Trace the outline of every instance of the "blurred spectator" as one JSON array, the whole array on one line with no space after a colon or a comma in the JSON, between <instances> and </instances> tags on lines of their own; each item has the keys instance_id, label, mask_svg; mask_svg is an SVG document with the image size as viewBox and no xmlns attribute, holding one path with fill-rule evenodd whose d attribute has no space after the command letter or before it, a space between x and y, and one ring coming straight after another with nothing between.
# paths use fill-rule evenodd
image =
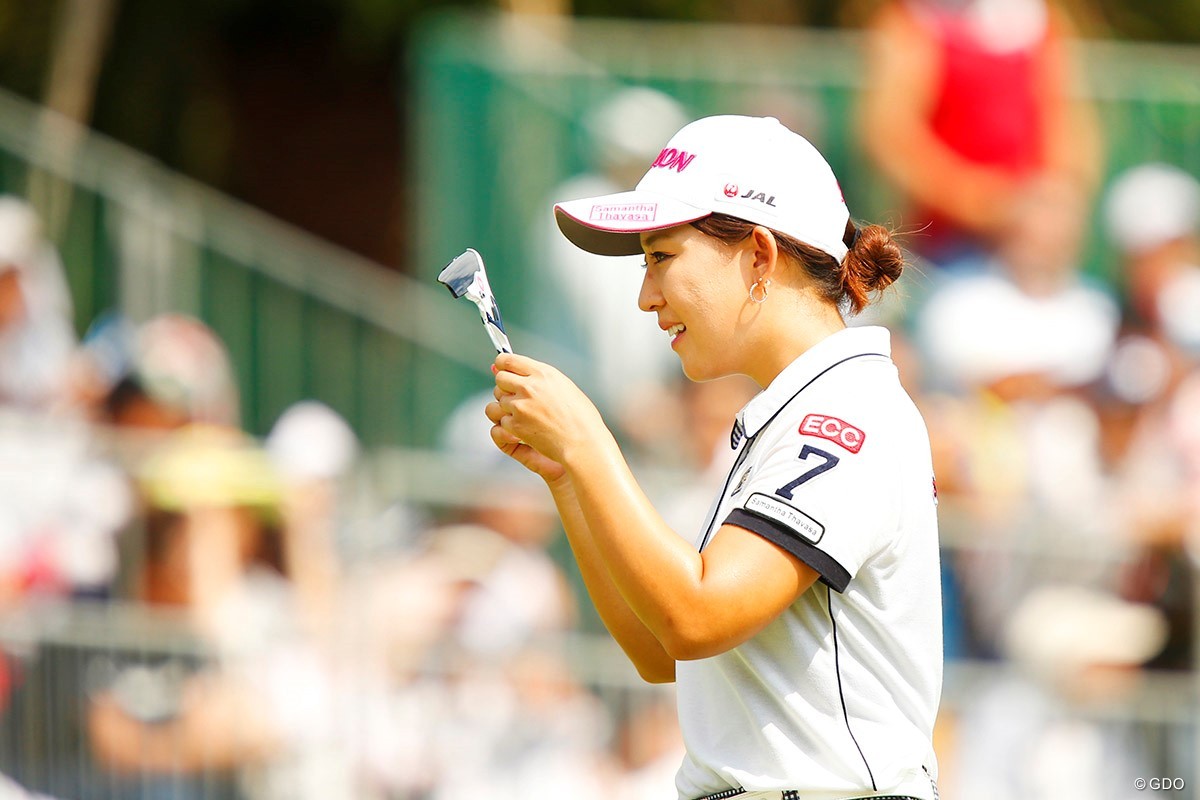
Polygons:
<instances>
[{"instance_id":1,"label":"blurred spectator","mask_svg":"<svg viewBox=\"0 0 1200 800\"><path fill-rule=\"evenodd\" d=\"M577 681L554 643L574 625L575 602L564 572L546 550L560 529L538 478L505 460L490 439L491 424L482 412L492 393L469 396L451 415L441 437L442 449L455 466L457 499L444 511L442 522L425 535L421 557L445 564L460 588L447 638L441 643L447 676L442 709L435 726L437 781L430 796L437 799L473 796L504 798L600 797L608 724L606 711Z\"/></svg>"},{"instance_id":2,"label":"blurred spectator","mask_svg":"<svg viewBox=\"0 0 1200 800\"><path fill-rule=\"evenodd\" d=\"M481 796L503 800L553 800L564 797L597 800L612 796L606 746L611 731L608 716L596 697L580 685L561 654L548 649L526 649L498 666L475 661L461 669L451 687L450 702L440 720L442 769L434 800Z\"/></svg>"},{"instance_id":3,"label":"blurred spectator","mask_svg":"<svg viewBox=\"0 0 1200 800\"><path fill-rule=\"evenodd\" d=\"M671 797L675 786L675 776L685 755L672 695L660 692L639 703L621 722L617 736L617 756L621 773L618 784L610 794L625 800L658 800Z\"/></svg>"},{"instance_id":4,"label":"blurred spectator","mask_svg":"<svg viewBox=\"0 0 1200 800\"><path fill-rule=\"evenodd\" d=\"M235 428L240 427L239 402L234 372L226 347L214 331L199 319L176 312L166 312L137 325L119 313L110 312L97 317L86 334L76 368L76 389L98 421L119 427L146 430L170 430L192 422Z\"/></svg>"},{"instance_id":5,"label":"blurred spectator","mask_svg":"<svg viewBox=\"0 0 1200 800\"><path fill-rule=\"evenodd\" d=\"M1037 589L1024 598L1005 627L1004 650L1018 669L967 694L956 724L968 734L959 737L953 752L938 755L951 764L955 784L942 787L947 795L982 800L1050 800L1067 796L1124 800L1156 794L1135 789L1134 779L1160 774L1162 766L1151 762L1135 727L1103 713L1115 707L1132 707L1138 682L1137 669L1160 650L1166 628L1160 614L1149 606L1127 603L1105 593L1073 586L1052 585Z\"/></svg>"},{"instance_id":6,"label":"blurred spectator","mask_svg":"<svg viewBox=\"0 0 1200 800\"><path fill-rule=\"evenodd\" d=\"M30 207L13 197L0 197L0 407L0 545L0 609L36 596L107 596L118 573L118 534L135 518L135 496L121 467L106 453L88 423L72 414L47 419L42 412L64 410L74 405L72 375L78 355L71 320L71 304L56 251L42 237L40 223Z\"/></svg>"},{"instance_id":7,"label":"blurred spectator","mask_svg":"<svg viewBox=\"0 0 1200 800\"><path fill-rule=\"evenodd\" d=\"M867 66L861 131L866 151L912 207L902 227L919 231L911 246L935 265L947 266L993 248L1007 236L1023 196L1038 186L1029 182L1045 174L1073 182L1086 197L1096 182L1100 165L1098 127L1091 110L1074 95L1075 65L1069 49L1074 26L1053 0L886 0L872 21L866 46Z\"/></svg>"},{"instance_id":8,"label":"blurred spectator","mask_svg":"<svg viewBox=\"0 0 1200 800\"><path fill-rule=\"evenodd\" d=\"M1194 376L1200 360L1200 184L1189 174L1168 164L1148 163L1128 169L1116 177L1106 198L1104 220L1118 254L1127 300L1125 328L1109 370L1101 405L1113 474L1114 517L1118 519L1132 549L1120 576L1120 589L1126 598L1154 605L1164 613L1169 626L1166 645L1149 666L1161 669L1187 669L1193 665L1195 603L1192 540L1200 526L1199 484L1193 420L1200 411Z\"/></svg>"},{"instance_id":9,"label":"blurred spectator","mask_svg":"<svg viewBox=\"0 0 1200 800\"><path fill-rule=\"evenodd\" d=\"M23 602L29 597L106 595L117 572L117 536L130 522L136 510L135 497L120 468L98 454L90 429L77 420L48 420L19 416L0 415L0 556L0 609Z\"/></svg>"},{"instance_id":10,"label":"blurred spectator","mask_svg":"<svg viewBox=\"0 0 1200 800\"><path fill-rule=\"evenodd\" d=\"M1186 355L1192 362L1200 360L1200 181L1181 169L1163 163L1149 163L1132 168L1118 175L1109 189L1104 210L1109 236L1120 256L1120 266L1127 290L1133 328Z\"/></svg>"},{"instance_id":11,"label":"blurred spectator","mask_svg":"<svg viewBox=\"0 0 1200 800\"><path fill-rule=\"evenodd\" d=\"M265 442L267 454L283 482L281 521L287 533L286 568L298 589L300 619L312 628L309 633L328 638L336 621L335 612L342 580L337 534L343 526L345 509L339 506L345 492L344 482L359 457L359 441L346 421L328 406L312 399L293 404L276 420Z\"/></svg>"},{"instance_id":12,"label":"blurred spectator","mask_svg":"<svg viewBox=\"0 0 1200 800\"><path fill-rule=\"evenodd\" d=\"M1195 549L1200 531L1200 438L1195 421L1200 418L1200 371L1168 385L1168 369L1159 346L1142 335L1130 335L1124 338L1119 352L1140 356L1139 374L1148 366L1157 370L1150 393L1121 392L1116 379L1110 381L1110 395L1101 398L1110 474L1104 515L1118 528L1126 552L1117 577L1117 588L1125 599L1155 606L1165 615L1168 637L1162 650L1148 666L1155 669L1184 670L1195 665Z\"/></svg>"},{"instance_id":13,"label":"blurred spectator","mask_svg":"<svg viewBox=\"0 0 1200 800\"><path fill-rule=\"evenodd\" d=\"M679 374L678 362L652 316L639 310L637 300L643 276L638 255L619 259L593 255L573 246L558 232L551 211L553 203L631 189L658 155L662 142L687 121L685 110L676 100L656 90L640 87L621 89L587 113L582 122L591 161L590 170L573 176L554 188L547 199L537 208L530 249L538 282L537 303L545 334L577 348L591 368L590 374L573 376L596 400L602 411L611 416L622 434L639 444L654 446L653 438L672 414L662 414L663 386ZM646 427L644 420L653 419L657 427Z\"/></svg>"},{"instance_id":14,"label":"blurred spectator","mask_svg":"<svg viewBox=\"0 0 1200 800\"><path fill-rule=\"evenodd\" d=\"M410 685L424 667L427 649L446 636L462 597L456 566L430 557L404 558L383 568L346 570L338 548L346 478L358 457L358 441L344 419L323 404L307 401L290 406L276 422L262 447L231 428L192 425L173 432L144 464L139 475L151 509L139 597L149 605L181 607L211 663L139 658L112 665L105 680L96 680L87 724L95 754L108 770L104 781L169 786L171 797L199 796L216 781L235 781L247 795L264 800L341 797L405 796L432 786L434 758L424 733L441 708Z\"/></svg>"},{"instance_id":15,"label":"blurred spectator","mask_svg":"<svg viewBox=\"0 0 1200 800\"><path fill-rule=\"evenodd\" d=\"M0 404L30 411L47 411L63 407L68 400L69 368L76 343L72 302L56 248L44 236L40 219L31 206L16 197L0 195Z\"/></svg>"},{"instance_id":16,"label":"blurred spectator","mask_svg":"<svg viewBox=\"0 0 1200 800\"><path fill-rule=\"evenodd\" d=\"M1007 400L1048 396L1098 380L1106 365L1119 325L1119 306L1106 290L1081 276L1079 253L1086 211L1085 198L1072 181L1042 179L1032 184L1015 208L1009 234L998 246L996 257L983 259L977 272L941 278L915 319L916 341L927 361L926 375L933 384L959 391L985 387Z\"/></svg>"},{"instance_id":17,"label":"blurred spectator","mask_svg":"<svg viewBox=\"0 0 1200 800\"><path fill-rule=\"evenodd\" d=\"M96 687L88 721L95 754L115 775L141 774L197 789L213 776L249 774L272 785L278 763L294 767L298 752L308 758L309 772L297 772L296 783L343 755L330 744L339 729L330 718L337 703L323 643L314 635L329 632L333 589L330 575L310 562L333 560L325 518L303 519L299 531L288 526L298 508L287 500L298 487L285 480L277 464L292 468L288 475L297 475L295 459L271 460L266 451L231 428L191 425L173 434L143 463L139 477L150 508L138 595L144 603L183 609L195 635L217 658L203 669L174 662L175 678L138 660L117 666L111 678ZM151 687L165 700L149 716L123 687L138 673L151 678L141 696ZM285 420L275 442L278 455L290 450L295 416ZM311 485L298 489L305 501L314 497ZM317 745L328 746L318 759L307 749ZM326 456L320 472L336 465ZM311 463L298 471L311 477ZM263 796L320 796L299 793Z\"/></svg>"},{"instance_id":18,"label":"blurred spectator","mask_svg":"<svg viewBox=\"0 0 1200 800\"><path fill-rule=\"evenodd\" d=\"M692 475L656 503L667 522L681 537L691 540L700 533L713 496L720 490L735 459L736 452L731 446L730 436L737 414L760 389L752 380L744 376L731 376L717 380L700 382L677 380L674 384L680 395L683 412L680 439L673 449L684 456L678 467Z\"/></svg>"},{"instance_id":19,"label":"blurred spectator","mask_svg":"<svg viewBox=\"0 0 1200 800\"><path fill-rule=\"evenodd\" d=\"M465 598L457 629L461 644L477 655L493 658L507 656L542 635L568 630L575 618L575 602L563 571L545 550L559 531L557 517L537 477L506 460L490 439L491 424L482 410L493 397L488 391L465 400L449 418L443 436L443 447L460 473L461 500L450 511L449 524L430 533L427 546L454 559L472 559L478 568L474 586Z\"/></svg>"},{"instance_id":20,"label":"blurred spectator","mask_svg":"<svg viewBox=\"0 0 1200 800\"><path fill-rule=\"evenodd\" d=\"M941 495L956 502L945 510L946 534L967 533L966 547L944 554L947 597L955 598L953 618L947 617L947 643L961 655L996 657L1002 628L1013 606L1047 566L1046 559L1028 558L1019 552L1023 542L1039 548L1116 546L1112 516L1094 513L1110 496L1100 422L1091 391L1107 370L1119 326L1119 307L1106 289L1082 276L1079 255L1087 212L1086 196L1074 181L1043 176L1032 181L1013 210L1008 236L996 244L996 253L934 277L933 288L912 322L927 391L919 400L926 411ZM1004 543L1000 552L985 546L988 541Z\"/></svg>"},{"instance_id":21,"label":"blurred spectator","mask_svg":"<svg viewBox=\"0 0 1200 800\"><path fill-rule=\"evenodd\" d=\"M139 527L142 512L122 455L85 420L73 415L48 421L24 408L9 408L0 414L0 528L0 609L43 597L103 598L122 594L123 550L137 551L131 535L121 536L127 529ZM120 425L178 426L192 417L231 422L231 374L220 342L202 324L176 315L163 315L139 329L116 317L94 327L102 331L62 363L64 402L69 380L74 391L85 385L102 387L98 392L74 396L95 400L106 392L112 414L106 419ZM32 226L27 208L0 199L0 229L17 218ZM42 249L43 265L58 263ZM179 585L164 590L166 594L179 593ZM68 362L75 377L67 378ZM27 243L23 250L37 250ZM87 375L91 383L78 380Z\"/></svg>"}]
</instances>

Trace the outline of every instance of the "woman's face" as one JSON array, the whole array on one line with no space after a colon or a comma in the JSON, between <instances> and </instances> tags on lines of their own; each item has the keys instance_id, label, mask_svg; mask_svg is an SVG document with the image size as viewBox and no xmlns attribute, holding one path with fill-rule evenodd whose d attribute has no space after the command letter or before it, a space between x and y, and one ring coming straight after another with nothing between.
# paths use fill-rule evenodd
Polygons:
<instances>
[{"instance_id":1,"label":"woman's face","mask_svg":"<svg viewBox=\"0 0 1200 800\"><path fill-rule=\"evenodd\" d=\"M746 276L743 272L747 251L744 247L728 246L686 224L674 228L646 233L641 236L646 259L646 267L639 299L640 309L657 315L659 327L667 333L672 348L680 358L685 374L694 381L709 380L742 371L738 332L742 322L740 316L748 301Z\"/></svg>"}]
</instances>

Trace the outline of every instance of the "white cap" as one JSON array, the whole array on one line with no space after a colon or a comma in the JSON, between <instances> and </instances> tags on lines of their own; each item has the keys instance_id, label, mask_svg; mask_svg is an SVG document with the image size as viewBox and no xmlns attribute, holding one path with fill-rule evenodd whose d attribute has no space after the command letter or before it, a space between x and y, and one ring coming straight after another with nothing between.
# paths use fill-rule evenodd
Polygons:
<instances>
[{"instance_id":1,"label":"white cap","mask_svg":"<svg viewBox=\"0 0 1200 800\"><path fill-rule=\"evenodd\" d=\"M273 425L265 442L267 453L281 473L288 478L302 479L334 480L348 472L359 452L358 440L352 429L343 417L327 405L311 399L299 401L288 407Z\"/></svg>"},{"instance_id":2,"label":"white cap","mask_svg":"<svg viewBox=\"0 0 1200 800\"><path fill-rule=\"evenodd\" d=\"M1142 665L1163 650L1167 636L1167 623L1162 611L1148 604L1131 603L1114 596L1085 587L1052 585L1034 589L1022 600L1007 624L1003 641L1011 658L1049 676L1060 675L1073 676L1079 668L1094 665Z\"/></svg>"},{"instance_id":3,"label":"white cap","mask_svg":"<svg viewBox=\"0 0 1200 800\"><path fill-rule=\"evenodd\" d=\"M686 125L671 138L633 191L555 204L556 221L565 236L577 246L594 254L618 256L642 253L639 233L675 227L720 212L775 230L830 254L839 264L848 251L843 239L849 214L841 189L828 163L811 143L773 118L728 115L703 118Z\"/></svg>"},{"instance_id":4,"label":"white cap","mask_svg":"<svg viewBox=\"0 0 1200 800\"><path fill-rule=\"evenodd\" d=\"M0 196L0 272L6 271L10 268L28 268L33 265L45 246L41 222L33 207L23 200L14 196Z\"/></svg>"},{"instance_id":5,"label":"white cap","mask_svg":"<svg viewBox=\"0 0 1200 800\"><path fill-rule=\"evenodd\" d=\"M1105 210L1108 226L1113 240L1123 251L1135 253L1144 252L1174 239L1196 235L1200 224L1200 182L1180 168L1164 163L1148 163L1127 170L1113 184L1109 191Z\"/></svg>"}]
</instances>

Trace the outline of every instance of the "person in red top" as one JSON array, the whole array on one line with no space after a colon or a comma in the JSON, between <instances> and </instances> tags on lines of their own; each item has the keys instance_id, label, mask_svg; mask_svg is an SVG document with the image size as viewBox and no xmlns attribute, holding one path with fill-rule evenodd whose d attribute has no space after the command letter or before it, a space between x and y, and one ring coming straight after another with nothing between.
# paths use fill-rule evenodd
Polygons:
<instances>
[{"instance_id":1,"label":"person in red top","mask_svg":"<svg viewBox=\"0 0 1200 800\"><path fill-rule=\"evenodd\" d=\"M920 255L941 266L988 250L1004 235L1022 195L1047 175L1075 179L1089 195L1098 181L1101 158L1097 126L1092 109L1074 94L1073 62L1068 43L1075 30L1065 14L1047 0L887 0L872 20L867 47L867 73L861 118L863 143L868 154L911 205L902 226L920 231L911 244Z\"/></svg>"}]
</instances>

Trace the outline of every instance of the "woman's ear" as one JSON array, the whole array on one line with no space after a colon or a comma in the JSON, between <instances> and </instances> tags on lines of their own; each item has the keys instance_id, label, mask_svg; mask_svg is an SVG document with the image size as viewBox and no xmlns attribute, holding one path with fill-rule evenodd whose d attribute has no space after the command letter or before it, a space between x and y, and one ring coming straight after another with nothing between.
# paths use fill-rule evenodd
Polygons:
<instances>
[{"instance_id":1,"label":"woman's ear","mask_svg":"<svg viewBox=\"0 0 1200 800\"><path fill-rule=\"evenodd\" d=\"M747 241L752 250L754 275L756 280L773 278L778 264L779 256L778 243L773 233L766 227L757 224L753 229Z\"/></svg>"}]
</instances>

